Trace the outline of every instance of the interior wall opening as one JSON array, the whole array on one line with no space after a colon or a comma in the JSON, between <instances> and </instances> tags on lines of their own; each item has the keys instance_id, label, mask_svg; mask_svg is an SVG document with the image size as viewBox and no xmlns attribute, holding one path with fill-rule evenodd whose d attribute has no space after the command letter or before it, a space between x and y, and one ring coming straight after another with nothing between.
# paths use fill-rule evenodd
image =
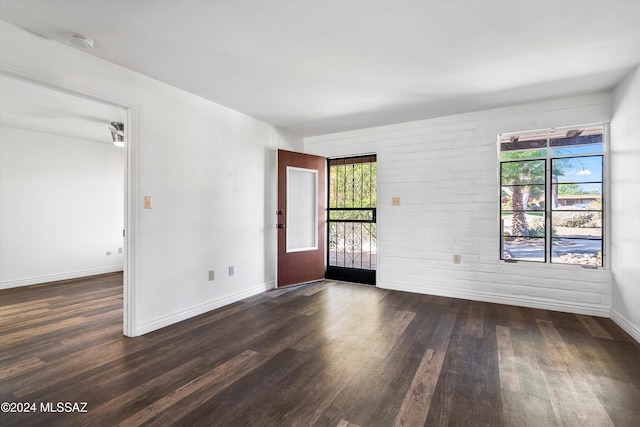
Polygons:
<instances>
[{"instance_id":1,"label":"interior wall opening","mask_svg":"<svg viewBox=\"0 0 640 427\"><path fill-rule=\"evenodd\" d=\"M0 77L3 96L0 105L1 109L2 199L0 254L3 270L0 279L0 289L49 283L126 271L127 248L123 233L126 226L126 204L128 166L126 148L115 146L110 126L112 122L122 123L126 133L129 110L124 106L101 100L50 82L3 70ZM124 293L126 278L124 273L122 287Z\"/></svg>"}]
</instances>

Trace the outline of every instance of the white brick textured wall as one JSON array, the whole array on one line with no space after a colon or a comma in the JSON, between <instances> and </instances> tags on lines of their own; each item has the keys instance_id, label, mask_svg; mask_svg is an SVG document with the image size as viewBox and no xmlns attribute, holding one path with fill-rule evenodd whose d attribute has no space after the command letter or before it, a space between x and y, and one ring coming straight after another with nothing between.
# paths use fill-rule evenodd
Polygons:
<instances>
[{"instance_id":1,"label":"white brick textured wall","mask_svg":"<svg viewBox=\"0 0 640 427\"><path fill-rule=\"evenodd\" d=\"M611 272L605 269L589 270L574 266L538 265L528 263L506 264L498 260L498 216L497 137L499 133L611 121L611 93L598 93L588 95L347 132L306 138L304 151L328 157L374 153L378 154L378 286L385 288L605 316L609 316L611 301ZM401 197L401 206L391 206L391 197ZM453 264L453 254L461 255L461 264Z\"/></svg>"}]
</instances>

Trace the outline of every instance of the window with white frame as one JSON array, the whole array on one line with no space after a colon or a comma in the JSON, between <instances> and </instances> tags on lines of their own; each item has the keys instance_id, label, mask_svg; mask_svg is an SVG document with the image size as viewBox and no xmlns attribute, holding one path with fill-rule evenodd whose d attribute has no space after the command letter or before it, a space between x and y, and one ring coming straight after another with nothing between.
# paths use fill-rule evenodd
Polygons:
<instances>
[{"instance_id":1,"label":"window with white frame","mask_svg":"<svg viewBox=\"0 0 640 427\"><path fill-rule=\"evenodd\" d=\"M605 125L589 125L585 126L506 134L499 135L500 162L499 166L500 192L500 259L509 262L522 261L602 267L604 256L605 157Z\"/></svg>"}]
</instances>

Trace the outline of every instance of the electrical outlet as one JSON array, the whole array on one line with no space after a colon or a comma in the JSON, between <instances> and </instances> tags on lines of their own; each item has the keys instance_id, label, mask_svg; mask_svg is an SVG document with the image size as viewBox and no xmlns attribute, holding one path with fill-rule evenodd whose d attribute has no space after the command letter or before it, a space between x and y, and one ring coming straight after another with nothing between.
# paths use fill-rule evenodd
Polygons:
<instances>
[{"instance_id":1,"label":"electrical outlet","mask_svg":"<svg viewBox=\"0 0 640 427\"><path fill-rule=\"evenodd\" d=\"M234 266L229 266L228 270L228 274L229 276L233 276L234 274Z\"/></svg>"},{"instance_id":2,"label":"electrical outlet","mask_svg":"<svg viewBox=\"0 0 640 427\"><path fill-rule=\"evenodd\" d=\"M144 209L152 209L153 207L153 200L152 196L144 196Z\"/></svg>"},{"instance_id":3,"label":"electrical outlet","mask_svg":"<svg viewBox=\"0 0 640 427\"><path fill-rule=\"evenodd\" d=\"M400 197L392 197L392 206L400 206L401 202L401 201Z\"/></svg>"},{"instance_id":4,"label":"electrical outlet","mask_svg":"<svg viewBox=\"0 0 640 427\"><path fill-rule=\"evenodd\" d=\"M208 279L209 281L213 281L215 278L215 272L214 270L210 270L208 273Z\"/></svg>"},{"instance_id":5,"label":"electrical outlet","mask_svg":"<svg viewBox=\"0 0 640 427\"><path fill-rule=\"evenodd\" d=\"M124 248L120 247L118 249L118 254L122 254L123 253L123 249Z\"/></svg>"},{"instance_id":6,"label":"electrical outlet","mask_svg":"<svg viewBox=\"0 0 640 427\"><path fill-rule=\"evenodd\" d=\"M459 255L453 255L453 260L454 264L460 264L461 262L461 256Z\"/></svg>"}]
</instances>

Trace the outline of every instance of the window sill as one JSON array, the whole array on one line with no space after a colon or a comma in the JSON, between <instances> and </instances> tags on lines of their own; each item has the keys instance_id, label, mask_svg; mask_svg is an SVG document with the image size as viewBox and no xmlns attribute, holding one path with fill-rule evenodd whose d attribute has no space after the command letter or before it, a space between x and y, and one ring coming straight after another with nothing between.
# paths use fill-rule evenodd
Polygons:
<instances>
[{"instance_id":1,"label":"window sill","mask_svg":"<svg viewBox=\"0 0 640 427\"><path fill-rule=\"evenodd\" d=\"M564 270L575 269L579 269L591 271L607 271L611 269L607 266L588 266L580 264L567 264L549 263L530 261L525 261L511 260L497 260L497 265L518 265L522 267L540 269L538 268L553 269Z\"/></svg>"}]
</instances>

